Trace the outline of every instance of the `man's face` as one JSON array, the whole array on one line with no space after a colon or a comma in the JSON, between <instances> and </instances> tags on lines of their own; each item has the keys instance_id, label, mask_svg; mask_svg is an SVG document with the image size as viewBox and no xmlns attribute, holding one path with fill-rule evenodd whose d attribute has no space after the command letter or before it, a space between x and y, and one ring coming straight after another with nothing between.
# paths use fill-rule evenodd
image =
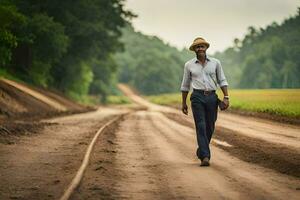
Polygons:
<instances>
[{"instance_id":1,"label":"man's face","mask_svg":"<svg viewBox=\"0 0 300 200\"><path fill-rule=\"evenodd\" d=\"M194 50L198 57L199 56L205 56L207 48L207 46L203 44L198 44L200 45L196 45L194 48Z\"/></svg>"}]
</instances>

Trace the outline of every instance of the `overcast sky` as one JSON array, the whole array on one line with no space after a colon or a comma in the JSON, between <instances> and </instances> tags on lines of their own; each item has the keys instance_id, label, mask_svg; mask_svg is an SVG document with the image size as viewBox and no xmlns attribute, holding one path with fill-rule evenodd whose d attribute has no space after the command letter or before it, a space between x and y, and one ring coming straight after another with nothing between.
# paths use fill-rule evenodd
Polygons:
<instances>
[{"instance_id":1,"label":"overcast sky","mask_svg":"<svg viewBox=\"0 0 300 200\"><path fill-rule=\"evenodd\" d=\"M216 51L221 51L230 46L234 38L241 38L246 34L248 26L261 27L265 27L274 21L280 23L290 16L294 16L297 12L297 7L300 7L300 0L127 0L125 7L139 16L132 21L136 30L148 35L155 35L159 37L170 44L179 48L188 47L195 37L200 36L204 37L211 45L209 49L209 53L213 53Z\"/></svg>"}]
</instances>

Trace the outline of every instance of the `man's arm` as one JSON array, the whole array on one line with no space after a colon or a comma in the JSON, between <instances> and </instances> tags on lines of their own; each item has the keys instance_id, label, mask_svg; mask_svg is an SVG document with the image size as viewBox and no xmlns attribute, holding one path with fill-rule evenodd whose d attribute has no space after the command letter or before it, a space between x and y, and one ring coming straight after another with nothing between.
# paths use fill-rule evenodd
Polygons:
<instances>
[{"instance_id":1,"label":"man's arm","mask_svg":"<svg viewBox=\"0 0 300 200\"><path fill-rule=\"evenodd\" d=\"M226 110L229 106L229 102L228 89L228 83L225 76L221 63L218 60L217 65L217 76L218 84L219 84L224 96L223 101L226 106L225 108Z\"/></svg>"},{"instance_id":2,"label":"man's arm","mask_svg":"<svg viewBox=\"0 0 300 200\"><path fill-rule=\"evenodd\" d=\"M182 112L187 115L188 113L188 107L186 101L188 94L188 92L186 91L182 91Z\"/></svg>"},{"instance_id":3,"label":"man's arm","mask_svg":"<svg viewBox=\"0 0 300 200\"><path fill-rule=\"evenodd\" d=\"M183 77L181 86L182 96L182 112L187 115L188 113L188 108L186 103L186 99L190 88L191 79L191 75L188 69L187 64L185 64L184 69Z\"/></svg>"},{"instance_id":4,"label":"man's arm","mask_svg":"<svg viewBox=\"0 0 300 200\"><path fill-rule=\"evenodd\" d=\"M223 93L224 97L228 97L228 93L227 86L223 86L222 88L221 86L221 89Z\"/></svg>"}]
</instances>

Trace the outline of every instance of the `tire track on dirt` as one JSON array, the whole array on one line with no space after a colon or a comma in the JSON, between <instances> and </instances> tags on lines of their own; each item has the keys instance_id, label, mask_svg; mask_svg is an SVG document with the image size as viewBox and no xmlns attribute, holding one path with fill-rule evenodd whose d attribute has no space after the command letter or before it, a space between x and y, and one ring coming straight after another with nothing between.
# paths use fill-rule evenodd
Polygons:
<instances>
[{"instance_id":1,"label":"tire track on dirt","mask_svg":"<svg viewBox=\"0 0 300 200\"><path fill-rule=\"evenodd\" d=\"M45 199L58 199L72 179L78 168L85 152L87 145L96 132L103 124L117 115L123 113L122 111L113 109L106 109L108 110L95 111L87 113L78 114L66 117L54 118L46 122L53 125L46 126L36 135L25 136L21 137L16 145L6 145L0 144L0 195L0 199L28 199L32 200Z\"/></svg>"},{"instance_id":2,"label":"tire track on dirt","mask_svg":"<svg viewBox=\"0 0 300 200\"><path fill-rule=\"evenodd\" d=\"M296 199L295 189L299 186L299 180L295 179L292 181L288 178L282 178L272 171L249 165L232 158L224 152L215 147L212 147L213 155L213 163L211 167L213 170L210 175L210 177L214 177L219 181L224 181L224 186L221 188L228 188L226 181L232 186L227 190L237 190L241 194L243 194L243 198L250 197L253 199L279 199L286 197L287 191L291 198ZM188 151L189 153L194 155L195 148L191 144L190 139L186 139L189 134L190 133L182 134L187 128L180 125L176 125L171 120L168 124L168 119L161 114L154 117L151 114L153 123L168 142L174 146L173 149L177 149L181 154L186 156ZM282 183L284 179L286 185ZM158 121L154 119L158 117ZM219 175L219 179L215 177ZM211 186L215 186L213 182ZM226 163L232 164L230 166ZM268 174L271 178L268 178ZM234 168L238 167L238 169Z\"/></svg>"},{"instance_id":3,"label":"tire track on dirt","mask_svg":"<svg viewBox=\"0 0 300 200\"><path fill-rule=\"evenodd\" d=\"M118 121L114 123L110 126L105 129L102 134L100 134L96 143L93 151L91 155L89 166L87 168L79 187L75 190L70 199L74 200L79 199L99 200L103 199L108 200L113 199L120 198L119 194L115 191L115 186L120 178L123 176L120 171L116 169L115 162L117 153L116 134L119 128L120 124L125 118L124 114Z\"/></svg>"},{"instance_id":4,"label":"tire track on dirt","mask_svg":"<svg viewBox=\"0 0 300 200\"><path fill-rule=\"evenodd\" d=\"M183 178L188 177L191 185L198 185L202 187L205 185L208 187L198 195L206 197L207 193L211 194L212 193L218 194L220 196L210 196L207 198L214 199L238 199L242 197L245 199L262 199L266 195L271 198L272 195L264 191L260 187L252 186L250 189L245 183L241 188L241 181L238 181L238 178L232 176L232 174L224 174L224 170L215 170L215 163L209 168L200 168L199 164L200 164L199 160L196 158L195 153L196 145L195 141L196 139L194 135L194 141L191 133L191 129L187 131L188 128L177 125L175 127L172 121L167 122L167 121L161 113L156 113L149 116L153 125L159 133L160 137L163 137L165 141L176 154L180 156L180 160L187 162L193 161L193 165L194 167L189 170L193 173L187 172L189 174L180 178L185 179ZM192 191L191 193L197 194L199 188L193 188L197 191Z\"/></svg>"},{"instance_id":5,"label":"tire track on dirt","mask_svg":"<svg viewBox=\"0 0 300 200\"><path fill-rule=\"evenodd\" d=\"M61 197L60 200L68 200L74 192L78 187L82 179L90 161L90 157L94 147L99 137L105 130L114 125L124 116L120 115L122 116L118 116L112 119L106 123L97 131L89 145L87 149L80 167L79 168L71 182L68 186L64 193Z\"/></svg>"},{"instance_id":6,"label":"tire track on dirt","mask_svg":"<svg viewBox=\"0 0 300 200\"><path fill-rule=\"evenodd\" d=\"M147 143L147 135L142 134L144 129L143 125L145 120L143 117L135 114L130 114L125 117L123 121L119 123L117 128L115 127L101 135L96 145L90 162L90 166L87 170L80 186L71 199L89 199L93 200L106 199L156 199L160 198L167 199L173 199L173 196L168 192L167 183L163 183L162 175L161 171L156 169L157 163L153 162L152 151L155 146L152 146ZM158 187L162 184L163 188Z\"/></svg>"},{"instance_id":7,"label":"tire track on dirt","mask_svg":"<svg viewBox=\"0 0 300 200\"><path fill-rule=\"evenodd\" d=\"M122 125L120 130L118 133L119 136L116 141L119 145L119 150L120 154L116 161L117 166L121 167L122 174L126 176L121 180L117 189L121 193L123 194L122 197L130 199L173 199L174 195L170 191L170 189L164 179L164 175L160 168L156 168L158 164L155 159L156 155L152 153L159 147L147 142L149 141L149 135L145 133L148 132L147 121L144 115L141 115L139 111L129 117Z\"/></svg>"},{"instance_id":8,"label":"tire track on dirt","mask_svg":"<svg viewBox=\"0 0 300 200\"><path fill-rule=\"evenodd\" d=\"M72 199L177 199L286 199L297 199L297 192L294 188L300 185L299 180L287 177L282 177L272 171L254 165L250 165L231 156L227 153L212 145L213 157L211 168L199 168L199 162L195 155L195 148L196 144L194 130L176 123L170 120L162 114L158 112L142 111L138 111L126 117L119 125L117 129L111 130L104 134L104 137L100 137L91 161L91 165L84 178L82 184Z\"/></svg>"},{"instance_id":9,"label":"tire track on dirt","mask_svg":"<svg viewBox=\"0 0 300 200\"><path fill-rule=\"evenodd\" d=\"M143 112L145 111L136 113L136 117L142 118L140 124L141 129L137 131L133 128L132 137L138 137L141 139L130 138L136 141L143 147L143 155L140 159L141 164L145 169L142 171L150 171L146 180L152 180L155 187L151 186L147 187L144 180L141 187L141 182L139 181L143 175L136 172L137 168L133 169L133 173L132 181L125 180L121 185L122 191L123 193L127 194L130 199L199 199L202 195L202 194L209 193L205 195L214 199L220 199L223 195L216 193L215 189L206 185L201 185L201 187L194 185L193 187L189 181L190 176L194 176L186 172L185 168L195 167L190 161L189 159L182 159L179 153L162 137L156 127L154 127L149 119L149 112ZM189 190L191 185L194 190ZM132 184L128 188L128 182ZM127 151L130 144L127 144ZM137 132L135 136L133 132ZM199 191L202 191L201 196ZM148 189L141 189L146 187ZM184 163L181 162L184 160Z\"/></svg>"},{"instance_id":10,"label":"tire track on dirt","mask_svg":"<svg viewBox=\"0 0 300 200\"><path fill-rule=\"evenodd\" d=\"M241 159L247 162L254 163L267 168L276 170L281 173L297 177L300 177L300 154L299 149L293 147L280 144L275 144L271 142L267 142L266 140L241 134L232 130L217 126L214 134L212 143L224 150L230 153L236 157ZM182 117L172 114L164 113L165 116L176 124L180 124L185 127L195 129L193 124ZM233 146L220 145L214 141L216 139L223 141Z\"/></svg>"},{"instance_id":11,"label":"tire track on dirt","mask_svg":"<svg viewBox=\"0 0 300 200\"><path fill-rule=\"evenodd\" d=\"M205 181L200 183L198 188L203 191L202 196L209 199L217 199L224 198L235 199L297 199L300 194L300 180L294 177L283 175L274 171L279 164L273 163L276 167L269 169L248 162L243 162L245 154L238 153L239 156L231 152L235 157L229 154L228 147L227 152L217 147L230 146L225 142L215 140L211 146L213 154L213 164L209 169L205 169L211 176L198 175L199 171L195 171L196 177L201 180L207 180L212 185L207 186L207 190L202 190L206 185ZM172 119L176 117L175 121L186 126L193 127L193 130L190 135L184 135L181 129L173 123L168 123L160 117L156 116L159 122L154 122L159 124L157 129L152 122L153 133L158 132L158 137L150 137L152 143L161 144L159 156L164 160L168 160L173 161L173 168L166 167L166 174L173 172L173 179L181 183L185 189L191 191L192 197L200 197L198 191L194 191L193 188L186 179L190 178L188 174L177 177L178 171L174 171L175 166L177 167L176 159L183 161L189 158L188 151L194 155L195 148L192 151L191 134L195 135L191 114L189 117L182 117L182 113L174 109L156 109L157 105L152 105L148 103L143 99L132 92L128 92L129 88L127 87L125 94L133 99L138 99L137 103L148 106L148 111L153 111L162 112ZM299 140L299 127L286 126L285 124L277 123L267 120L259 120L250 117L232 116L225 113L221 113L217 125L222 122L223 127L232 127L231 131L238 130L237 141L240 135L250 139L248 145L252 145L253 149L255 150L255 141L261 140L270 144L267 149L271 151L270 147L281 145L289 146L289 148L298 148L299 144L297 140ZM256 156L263 162L266 162L258 156L260 156L260 149L247 153L251 155ZM236 149L244 150L244 146L232 146ZM215 193L220 194L219 198L217 196L205 196L214 194L214 188L216 189ZM229 189L221 192L218 190L224 187L225 186ZM190 166L180 166L185 170ZM189 182L197 186L197 181ZM215 183L224 181L225 185ZM230 197L227 191L232 192ZM220 180L215 177L222 176ZM219 132L223 140L222 133L223 132ZM183 196L188 197L186 192ZM244 144L240 142L234 144ZM173 154L174 150L178 154ZM236 157L243 159L241 160L237 159ZM191 173L194 170L189 169ZM178 133L176 137L174 133ZM296 153L297 157L300 154Z\"/></svg>"}]
</instances>

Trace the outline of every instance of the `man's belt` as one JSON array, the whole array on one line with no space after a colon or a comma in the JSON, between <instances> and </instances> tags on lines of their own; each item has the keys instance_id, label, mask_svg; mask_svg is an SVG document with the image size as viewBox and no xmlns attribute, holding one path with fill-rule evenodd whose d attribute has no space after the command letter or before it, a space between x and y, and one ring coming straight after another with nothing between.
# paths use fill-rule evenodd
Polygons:
<instances>
[{"instance_id":1,"label":"man's belt","mask_svg":"<svg viewBox=\"0 0 300 200\"><path fill-rule=\"evenodd\" d=\"M193 89L193 91L198 92L207 96L208 95L214 94L216 91L214 90L207 90Z\"/></svg>"}]
</instances>

